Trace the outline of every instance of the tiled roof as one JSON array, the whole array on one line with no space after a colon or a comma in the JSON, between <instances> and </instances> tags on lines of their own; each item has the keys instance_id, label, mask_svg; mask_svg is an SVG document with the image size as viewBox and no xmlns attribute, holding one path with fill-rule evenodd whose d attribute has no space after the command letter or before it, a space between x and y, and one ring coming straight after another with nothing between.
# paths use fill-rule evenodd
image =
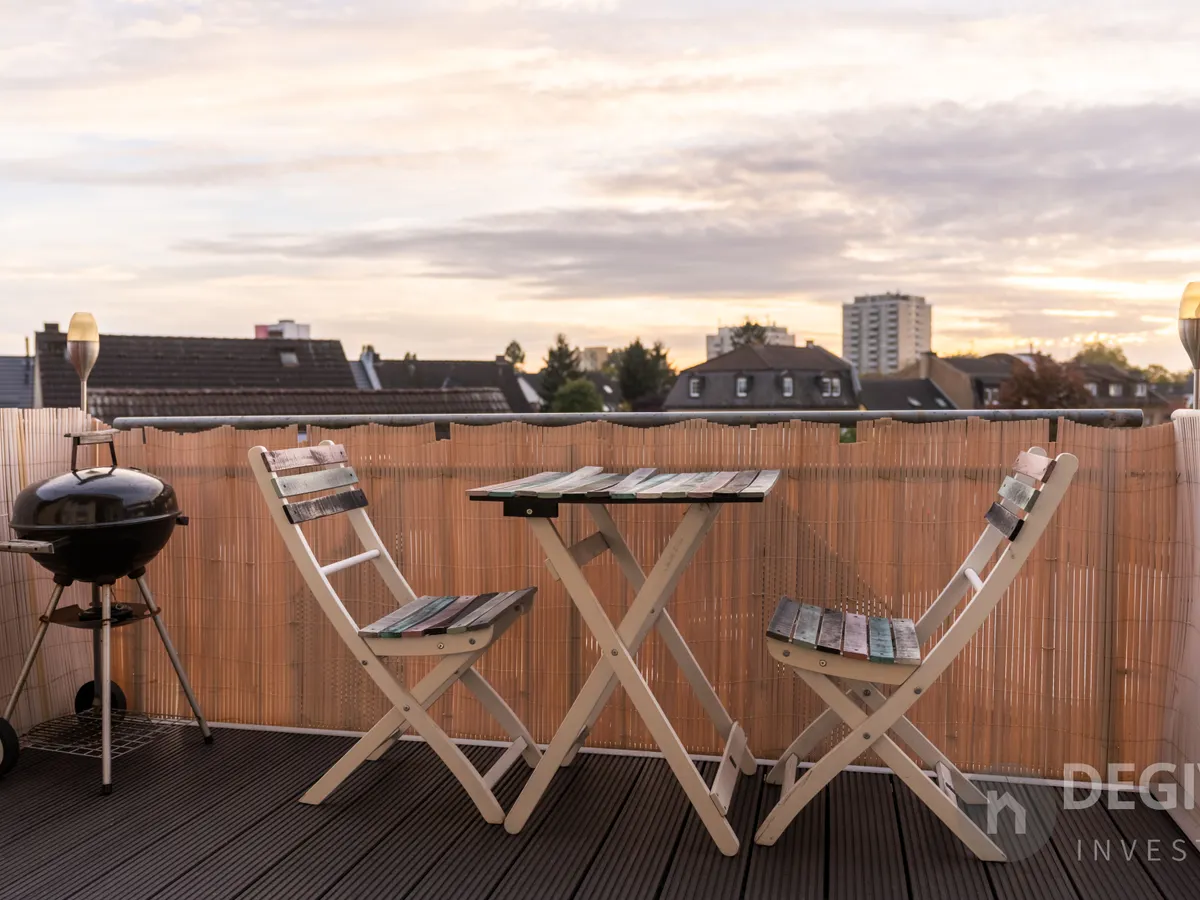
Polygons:
<instances>
[{"instance_id":1,"label":"tiled roof","mask_svg":"<svg viewBox=\"0 0 1200 900\"><path fill-rule=\"evenodd\" d=\"M261 388L355 388L355 379L338 340L242 339L101 334L99 357L89 379L89 390L108 388L144 389ZM60 330L47 330L36 334L37 364L43 407L71 407L79 404L79 380L65 356L66 334Z\"/></svg>"},{"instance_id":2,"label":"tiled roof","mask_svg":"<svg viewBox=\"0 0 1200 900\"><path fill-rule=\"evenodd\" d=\"M968 374L979 377L989 377L1005 379L1011 375L1014 364L1019 361L1017 357L1009 354L998 353L980 357L962 357L956 356L944 357L943 361Z\"/></svg>"},{"instance_id":3,"label":"tiled roof","mask_svg":"<svg viewBox=\"0 0 1200 900\"><path fill-rule=\"evenodd\" d=\"M580 374L595 386L601 397L607 411L616 411L620 409L623 399L619 382L602 372L596 371L587 371ZM531 389L540 394L541 388L542 372L535 373L522 373L518 377L530 385Z\"/></svg>"},{"instance_id":4,"label":"tiled roof","mask_svg":"<svg viewBox=\"0 0 1200 900\"><path fill-rule=\"evenodd\" d=\"M89 408L95 417L106 422L125 416L289 415L487 413L510 413L502 393L496 388L413 389L360 391L352 387L345 389L300 389L232 388L183 390L173 389L89 389Z\"/></svg>"},{"instance_id":5,"label":"tiled roof","mask_svg":"<svg viewBox=\"0 0 1200 900\"><path fill-rule=\"evenodd\" d=\"M868 410L955 409L954 403L929 379L908 379L878 378L880 379L863 379L859 396L861 404Z\"/></svg>"},{"instance_id":6,"label":"tiled roof","mask_svg":"<svg viewBox=\"0 0 1200 900\"><path fill-rule=\"evenodd\" d=\"M724 371L812 371L816 372L850 370L850 363L817 345L798 347L775 345L744 345L686 370L685 373L700 373Z\"/></svg>"},{"instance_id":7,"label":"tiled roof","mask_svg":"<svg viewBox=\"0 0 1200 900\"><path fill-rule=\"evenodd\" d=\"M33 358L23 357L0 357L0 407L30 408L33 403Z\"/></svg>"},{"instance_id":8,"label":"tiled roof","mask_svg":"<svg viewBox=\"0 0 1200 900\"><path fill-rule=\"evenodd\" d=\"M500 389L513 412L530 412L531 408L518 382L513 366L504 360L376 360L373 365L381 387L385 389L391 388L492 387Z\"/></svg>"}]
</instances>

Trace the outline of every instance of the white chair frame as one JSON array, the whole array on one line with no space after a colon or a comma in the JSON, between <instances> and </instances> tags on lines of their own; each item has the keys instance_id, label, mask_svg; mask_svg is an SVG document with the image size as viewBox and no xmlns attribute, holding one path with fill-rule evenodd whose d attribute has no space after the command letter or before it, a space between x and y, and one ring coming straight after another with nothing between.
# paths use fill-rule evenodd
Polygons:
<instances>
[{"instance_id":1,"label":"white chair frame","mask_svg":"<svg viewBox=\"0 0 1200 900\"><path fill-rule=\"evenodd\" d=\"M905 715L964 649L1008 589L1044 531L1078 469L1075 455L1059 454L1037 500L1012 541L990 523L953 577L916 625L918 643L923 645L950 616L972 588L974 595L920 664L911 666L866 661L813 650L770 637L766 641L772 657L795 671L829 707L792 742L767 777L768 782L783 785L780 798L758 829L755 840L762 845L772 845L805 806L841 771L865 750L871 749L980 860L1006 861L1005 852L957 804L986 805L990 801ZM797 762L814 749L841 721L849 727L849 734L797 779ZM889 732L912 749L939 776L935 782L891 739ZM984 579L979 576L1002 544L1007 546ZM897 685L890 697L880 692L876 683ZM1034 477L1018 474L1016 480L1033 487ZM1045 457L1045 450L1033 447L1029 454Z\"/></svg>"},{"instance_id":2,"label":"white chair frame","mask_svg":"<svg viewBox=\"0 0 1200 900\"><path fill-rule=\"evenodd\" d=\"M320 804L365 761L378 758L410 726L437 754L466 791L488 823L501 824L506 815L494 793L494 786L519 757L534 768L542 756L530 732L511 708L473 666L493 642L517 620L524 610L518 606L509 609L486 628L458 633L399 638L372 638L360 636L360 629L326 576L370 560L401 608L418 598L396 565L363 508L344 511L365 552L324 566L318 561L299 524L289 521L285 502L276 488L277 474L266 465L266 448L258 445L247 452L250 465L281 536L320 607L361 666L394 706L300 798L306 804ZM426 711L457 682L463 683L512 738L511 744L486 773L480 773L462 751ZM380 660L387 656L442 656L441 661L416 685L408 689ZM344 485L334 495L353 489L353 485ZM335 448L332 441L323 441L321 447ZM317 458L308 465L328 465Z\"/></svg>"}]
</instances>

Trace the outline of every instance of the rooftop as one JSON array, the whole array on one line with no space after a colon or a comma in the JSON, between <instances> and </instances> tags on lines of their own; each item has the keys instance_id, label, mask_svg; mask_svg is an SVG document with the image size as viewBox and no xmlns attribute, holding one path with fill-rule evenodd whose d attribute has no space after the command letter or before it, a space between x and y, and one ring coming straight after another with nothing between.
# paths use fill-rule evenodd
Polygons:
<instances>
[{"instance_id":1,"label":"rooftop","mask_svg":"<svg viewBox=\"0 0 1200 900\"><path fill-rule=\"evenodd\" d=\"M859 395L862 405L869 410L926 409L955 409L954 405L931 379L911 378L867 378L862 381Z\"/></svg>"},{"instance_id":2,"label":"rooftop","mask_svg":"<svg viewBox=\"0 0 1200 900\"><path fill-rule=\"evenodd\" d=\"M30 408L33 404L33 359L29 357L0 357L0 408Z\"/></svg>"},{"instance_id":3,"label":"rooftop","mask_svg":"<svg viewBox=\"0 0 1200 900\"><path fill-rule=\"evenodd\" d=\"M197 389L118 389L102 388L89 391L89 407L93 415L106 423L123 416L148 416L380 414L502 413L511 411L499 388L453 388L365 390L349 389L229 388Z\"/></svg>"},{"instance_id":4,"label":"rooftop","mask_svg":"<svg viewBox=\"0 0 1200 900\"><path fill-rule=\"evenodd\" d=\"M518 382L516 373L512 365L503 359L490 360L388 360L376 359L372 365L382 388L494 387L500 389L512 412L530 412L531 408Z\"/></svg>"},{"instance_id":5,"label":"rooftop","mask_svg":"<svg viewBox=\"0 0 1200 900\"><path fill-rule=\"evenodd\" d=\"M355 388L355 381L339 340L246 339L102 334L100 354L89 379L89 390L104 388L141 389L282 388ZM51 323L36 335L37 361L43 406L69 408L79 406L79 378L65 356L67 334Z\"/></svg>"},{"instance_id":6,"label":"rooftop","mask_svg":"<svg viewBox=\"0 0 1200 900\"><path fill-rule=\"evenodd\" d=\"M888 900L1015 900L1019 898L1192 900L1200 873L1200 858L1168 816L1138 802L1129 810L1109 810L1105 804L1063 812L1056 787L1014 787L1031 809L1057 808L1059 819L1049 842L1006 864L981 864L890 774L843 772L773 847L756 846L750 836L778 793L759 778L743 782L734 793L730 819L742 839L739 855L728 859L717 852L661 758L586 752L558 777L527 827L517 836L485 823L435 755L422 742L404 741L358 772L323 806L302 806L295 798L351 744L350 738L217 728L215 744L206 747L192 727L173 727L153 743L114 761L114 794L96 795L96 760L28 750L17 773L0 784L6 814L0 817L0 897L138 900L178 898L427 898L695 900L882 898ZM517 765L500 782L501 803L511 805L529 770ZM498 748L474 746L465 751L476 765L486 766L501 753ZM1110 860L1078 849L1077 840L1110 842ZM1184 846L1185 859L1168 863L1174 846Z\"/></svg>"},{"instance_id":7,"label":"rooftop","mask_svg":"<svg viewBox=\"0 0 1200 900\"><path fill-rule=\"evenodd\" d=\"M811 343L806 346L795 347L783 345L743 345L730 352L714 358L685 370L686 374L700 374L714 372L781 370L809 371L850 370L850 363L821 347Z\"/></svg>"}]
</instances>

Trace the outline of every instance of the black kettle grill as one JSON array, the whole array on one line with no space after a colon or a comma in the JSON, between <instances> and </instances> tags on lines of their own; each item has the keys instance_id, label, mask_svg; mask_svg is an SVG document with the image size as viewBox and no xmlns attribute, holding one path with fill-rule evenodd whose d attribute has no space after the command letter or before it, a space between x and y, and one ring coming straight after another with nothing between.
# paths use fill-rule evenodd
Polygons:
<instances>
[{"instance_id":1,"label":"black kettle grill","mask_svg":"<svg viewBox=\"0 0 1200 900\"><path fill-rule=\"evenodd\" d=\"M55 589L17 683L0 720L0 776L16 765L19 744L9 721L50 623L93 630L95 680L80 687L75 700L76 713L82 717L99 712L102 737L102 792L111 791L111 712L125 710L125 693L111 679L110 629L145 618L153 619L207 743L212 737L145 579L145 566L163 549L177 525L188 523L180 512L173 487L149 473L117 465L113 430L66 435L72 440L72 470L22 489L11 509L10 526L20 539L0 543L0 551L26 553L54 575ZM88 582L92 586L90 606L58 608L64 589L76 581ZM80 446L106 444L112 465L81 468L76 464ZM112 586L125 576L137 583L143 603L114 604Z\"/></svg>"}]
</instances>

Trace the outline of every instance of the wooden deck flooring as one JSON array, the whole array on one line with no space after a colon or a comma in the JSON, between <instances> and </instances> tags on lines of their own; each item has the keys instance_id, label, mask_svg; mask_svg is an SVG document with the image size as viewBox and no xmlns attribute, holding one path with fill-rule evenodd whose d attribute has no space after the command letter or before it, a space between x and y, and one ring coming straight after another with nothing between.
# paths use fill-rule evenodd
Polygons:
<instances>
[{"instance_id":1,"label":"wooden deck flooring","mask_svg":"<svg viewBox=\"0 0 1200 900\"><path fill-rule=\"evenodd\" d=\"M1200 890L1200 856L1165 813L1143 807L1063 811L1059 791L1046 787L1019 788L1033 824L1050 836L1024 859L999 866L978 863L891 775L843 772L772 849L754 846L751 835L778 793L759 779L739 783L729 815L743 842L738 858L718 854L661 759L586 753L557 777L527 829L517 837L485 822L424 744L402 741L378 763L369 764L322 807L301 806L295 799L351 742L345 738L221 729L213 746L202 745L195 728L181 727L115 762L115 791L100 797L98 761L28 750L16 770L0 782L0 898L148 900L152 898L495 898L673 900L716 898L959 900L1138 898L1194 899ZM500 783L501 801L510 806L528 771L519 765ZM467 753L482 767L499 753L493 748L473 747Z\"/></svg>"}]
</instances>

